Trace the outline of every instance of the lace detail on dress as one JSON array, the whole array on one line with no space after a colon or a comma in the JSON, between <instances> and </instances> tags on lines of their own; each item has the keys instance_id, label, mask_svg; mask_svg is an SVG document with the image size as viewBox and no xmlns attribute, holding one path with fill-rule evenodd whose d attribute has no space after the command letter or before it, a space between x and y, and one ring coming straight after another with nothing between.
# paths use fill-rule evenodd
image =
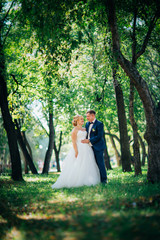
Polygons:
<instances>
[{"instance_id":1,"label":"lace detail on dress","mask_svg":"<svg viewBox=\"0 0 160 240\"><path fill-rule=\"evenodd\" d=\"M85 139L87 135L87 132L85 131L79 130L77 134L77 142L81 142L81 140Z\"/></svg>"}]
</instances>

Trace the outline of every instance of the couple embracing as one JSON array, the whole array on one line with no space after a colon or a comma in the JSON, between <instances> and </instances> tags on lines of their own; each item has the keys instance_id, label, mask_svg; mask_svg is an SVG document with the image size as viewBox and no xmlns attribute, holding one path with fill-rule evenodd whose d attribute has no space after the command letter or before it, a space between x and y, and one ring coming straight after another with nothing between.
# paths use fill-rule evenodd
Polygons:
<instances>
[{"instance_id":1,"label":"couple embracing","mask_svg":"<svg viewBox=\"0 0 160 240\"><path fill-rule=\"evenodd\" d=\"M103 152L105 148L105 145L103 137L103 123L97 120L95 117L96 114L94 110L89 110L86 114L87 119L86 128L83 128L84 120L82 116L80 115L75 116L72 122L74 127L71 134L73 147L70 150L67 156L64 161L63 166L62 172L57 180L52 186L52 188L61 188L66 187L66 188L95 185L101 182L103 184L107 183L107 177L106 170L103 157Z\"/></svg>"}]
</instances>

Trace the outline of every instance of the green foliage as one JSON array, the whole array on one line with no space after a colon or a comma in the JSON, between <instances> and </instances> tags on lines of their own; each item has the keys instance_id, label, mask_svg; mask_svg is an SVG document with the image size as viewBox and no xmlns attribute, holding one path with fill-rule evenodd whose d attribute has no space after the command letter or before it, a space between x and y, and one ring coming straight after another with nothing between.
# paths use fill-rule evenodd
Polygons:
<instances>
[{"instance_id":1,"label":"green foliage","mask_svg":"<svg viewBox=\"0 0 160 240\"><path fill-rule=\"evenodd\" d=\"M52 191L51 186L56 180L59 175L53 174L46 176L37 176L29 175L24 178L26 182L18 183L13 182L6 177L1 178L1 198L0 207L3 218L0 219L1 223L0 229L1 235L1 239L14 238L15 235L17 240L30 238L35 239L63 239L67 238L71 239L121 239L126 240L131 239L146 239L150 237L159 238L160 234L158 222L159 222L160 184L146 184L146 168L143 168L143 176L134 177L134 173L122 173L120 168L108 172L109 180L109 184L105 186L98 185L93 187L66 188Z\"/></svg>"},{"instance_id":2,"label":"green foliage","mask_svg":"<svg viewBox=\"0 0 160 240\"><path fill-rule=\"evenodd\" d=\"M30 133L29 137L35 152L36 153L43 137L45 140L43 151L46 146L46 141L48 129L48 113L53 111L56 142L59 138L60 131L63 131L63 143L70 141L70 133L73 126L71 124L73 116L78 113L85 116L86 110L93 108L96 110L98 119L104 122L106 132L109 128L113 134L119 135L118 130L118 124L116 104L112 78L111 34L108 27L107 14L103 1L92 0L84 1L74 1L68 0L62 1L54 0L46 0L42 1L34 0L21 0L14 2L3 26L3 34L2 39L4 39L11 22L12 26L5 40L4 50L5 54L8 77L7 75L8 98L10 110L13 118L20 120L22 129ZM151 20L154 14L156 5L159 1L135 1L122 1L116 0L119 33L121 38L121 50L130 61L132 54L132 40L134 12L137 8L137 23L136 28L137 52L144 41ZM149 41L147 50L137 62L137 68L148 84L151 93L156 103L159 101L159 81L160 77L159 72L159 28L159 19ZM129 120L129 79L120 68L118 69L119 79L123 91L127 117L129 135L133 138ZM142 104L136 91L135 93L134 112L140 135L143 136L145 129L145 118ZM3 18L12 1L2 1L1 17ZM110 148L108 152L113 152Z\"/></svg>"}]
</instances>

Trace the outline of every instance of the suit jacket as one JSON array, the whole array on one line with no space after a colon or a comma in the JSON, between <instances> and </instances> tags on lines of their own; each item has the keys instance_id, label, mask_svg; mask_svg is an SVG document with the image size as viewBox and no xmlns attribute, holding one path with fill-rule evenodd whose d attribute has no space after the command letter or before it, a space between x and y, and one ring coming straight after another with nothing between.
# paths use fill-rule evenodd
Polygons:
<instances>
[{"instance_id":1,"label":"suit jacket","mask_svg":"<svg viewBox=\"0 0 160 240\"><path fill-rule=\"evenodd\" d=\"M92 145L94 150L99 151L103 151L105 148L105 143L103 138L104 130L103 123L99 121L96 119L91 129L90 136L90 141ZM89 125L90 125L88 121L86 124L87 138L88 138Z\"/></svg>"}]
</instances>

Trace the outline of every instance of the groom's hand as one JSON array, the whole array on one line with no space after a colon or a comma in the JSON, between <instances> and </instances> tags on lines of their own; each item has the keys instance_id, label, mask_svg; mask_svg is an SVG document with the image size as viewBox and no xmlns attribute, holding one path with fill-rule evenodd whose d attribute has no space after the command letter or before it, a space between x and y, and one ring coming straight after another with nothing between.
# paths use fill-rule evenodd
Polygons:
<instances>
[{"instance_id":1,"label":"groom's hand","mask_svg":"<svg viewBox=\"0 0 160 240\"><path fill-rule=\"evenodd\" d=\"M85 140L81 140L81 143L89 143L89 139L83 139Z\"/></svg>"}]
</instances>

